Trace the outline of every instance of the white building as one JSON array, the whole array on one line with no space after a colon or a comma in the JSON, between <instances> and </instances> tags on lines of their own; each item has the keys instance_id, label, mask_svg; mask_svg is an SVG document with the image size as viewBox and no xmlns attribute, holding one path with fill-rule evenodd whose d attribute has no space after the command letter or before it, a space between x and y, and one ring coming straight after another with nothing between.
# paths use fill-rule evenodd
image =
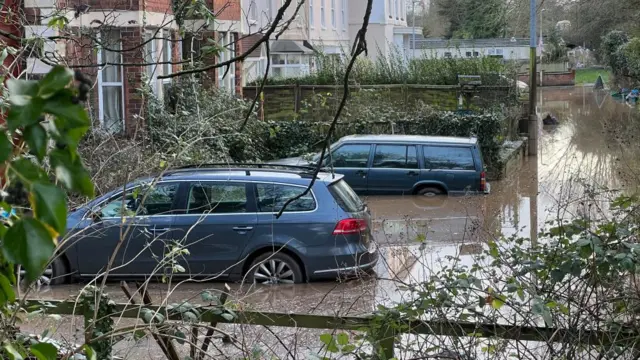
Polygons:
<instances>
[{"instance_id":1,"label":"white building","mask_svg":"<svg viewBox=\"0 0 640 360\"><path fill-rule=\"evenodd\" d=\"M308 73L316 66L314 62L314 51L339 55L349 51L349 0L307 0L296 18L278 40L271 39L270 43L271 65L270 75L275 76L283 76L290 77ZM242 0L243 20L250 36L244 40L243 49L255 43L271 24L282 4L281 0ZM266 63L266 49L264 48L254 51L244 65L245 81L251 81L264 74ZM285 14L284 20L290 19L295 9L295 0Z\"/></svg>"},{"instance_id":2,"label":"white building","mask_svg":"<svg viewBox=\"0 0 640 360\"><path fill-rule=\"evenodd\" d=\"M409 57L455 58L468 58L475 57L492 56L508 60L522 61L529 60L530 50L530 46L529 39L518 38L472 39L439 39L423 38L421 37L416 40L415 52L411 45L408 53Z\"/></svg>"},{"instance_id":3,"label":"white building","mask_svg":"<svg viewBox=\"0 0 640 360\"><path fill-rule=\"evenodd\" d=\"M272 39L270 43L271 65L270 75L290 77L307 74L316 67L314 51L341 56L350 52L353 41L362 24L367 0L307 0L298 16L278 40ZM402 52L409 48L409 42L413 32L412 28L407 27L407 12L412 0L374 0L367 36L370 58L375 59L381 54L388 56L395 49ZM282 0L242 0L243 26L251 35L244 39L242 48L246 50L260 38L259 34L268 28L280 8ZM266 66L266 49L262 48L253 52L245 62L243 69L245 82L249 82L263 76ZM295 8L294 3L285 16L285 20L290 18ZM421 37L421 28L417 32Z\"/></svg>"},{"instance_id":4,"label":"white building","mask_svg":"<svg viewBox=\"0 0 640 360\"><path fill-rule=\"evenodd\" d=\"M403 55L410 46L410 41L414 33L414 29L408 26L407 15L407 11L412 4L412 0L374 0L370 19L366 37L369 51L369 57L374 60L380 56L389 57L393 52L397 52ZM353 42L362 25L367 0L349 0L350 16L349 20L350 39ZM422 28L415 29L418 36L422 37Z\"/></svg>"}]
</instances>

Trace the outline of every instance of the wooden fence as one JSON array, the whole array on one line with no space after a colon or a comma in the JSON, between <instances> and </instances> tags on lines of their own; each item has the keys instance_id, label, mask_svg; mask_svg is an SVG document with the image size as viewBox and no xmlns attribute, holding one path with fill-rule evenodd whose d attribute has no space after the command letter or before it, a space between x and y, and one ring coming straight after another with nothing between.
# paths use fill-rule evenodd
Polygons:
<instances>
[{"instance_id":1,"label":"wooden fence","mask_svg":"<svg viewBox=\"0 0 640 360\"><path fill-rule=\"evenodd\" d=\"M197 323L208 323L214 327L219 323L315 329L366 331L375 327L380 335L374 347L380 349L378 355L380 359L393 359L395 346L400 334L430 335L441 336L497 338L522 341L537 341L551 343L577 343L595 346L606 346L614 344L626 344L637 341L640 335L637 330L607 331L584 329L566 328L534 327L452 321L404 321L398 319L393 327L380 329L385 323L375 316L361 317L346 316L342 317L319 315L247 311L238 311L236 316L232 318L221 316L219 306L203 306L196 308L200 314ZM162 315L166 320L177 321L185 321L183 315L163 306L123 304L115 304L115 311L110 317L125 318L141 318L143 308ZM24 306L28 309L41 308L46 314L71 315L87 315L81 305L70 301L48 300L28 300ZM398 327L406 330L398 332ZM162 341L156 338L162 347ZM163 340L170 343L170 339Z\"/></svg>"}]
</instances>

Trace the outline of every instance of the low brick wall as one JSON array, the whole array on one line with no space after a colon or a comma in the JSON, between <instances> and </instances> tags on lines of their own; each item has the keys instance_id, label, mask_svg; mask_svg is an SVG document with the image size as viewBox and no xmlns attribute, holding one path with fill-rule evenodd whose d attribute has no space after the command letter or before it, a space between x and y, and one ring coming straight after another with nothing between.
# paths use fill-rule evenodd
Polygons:
<instances>
[{"instance_id":1,"label":"low brick wall","mask_svg":"<svg viewBox=\"0 0 640 360\"><path fill-rule=\"evenodd\" d=\"M538 86L571 86L575 85L575 69L567 72L542 72L542 85L540 82L540 72L537 72L537 78L536 76ZM519 74L518 77L519 80L529 84L529 74Z\"/></svg>"}]
</instances>

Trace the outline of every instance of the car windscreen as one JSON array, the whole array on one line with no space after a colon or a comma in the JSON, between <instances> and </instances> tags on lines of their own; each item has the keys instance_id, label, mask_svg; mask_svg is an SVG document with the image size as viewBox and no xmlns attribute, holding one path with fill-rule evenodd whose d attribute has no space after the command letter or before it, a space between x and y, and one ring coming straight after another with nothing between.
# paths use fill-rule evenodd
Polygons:
<instances>
[{"instance_id":1,"label":"car windscreen","mask_svg":"<svg viewBox=\"0 0 640 360\"><path fill-rule=\"evenodd\" d=\"M360 212L364 210L365 205L354 191L343 179L333 183L329 186L329 190L337 203L344 211L349 213Z\"/></svg>"}]
</instances>

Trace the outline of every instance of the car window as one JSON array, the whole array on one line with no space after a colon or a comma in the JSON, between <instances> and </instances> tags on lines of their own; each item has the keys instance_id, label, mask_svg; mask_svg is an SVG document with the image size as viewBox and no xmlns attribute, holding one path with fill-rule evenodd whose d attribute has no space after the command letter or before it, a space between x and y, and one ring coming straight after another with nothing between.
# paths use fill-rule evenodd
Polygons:
<instances>
[{"instance_id":1,"label":"car window","mask_svg":"<svg viewBox=\"0 0 640 360\"><path fill-rule=\"evenodd\" d=\"M209 183L203 182L201 183L195 183L190 186L187 209L187 214L213 214L236 213L245 213L247 210L247 197L245 184L239 183Z\"/></svg>"},{"instance_id":2,"label":"car window","mask_svg":"<svg viewBox=\"0 0 640 360\"><path fill-rule=\"evenodd\" d=\"M377 145L374 156L373 167L376 168L418 168L415 146L395 145Z\"/></svg>"},{"instance_id":3,"label":"car window","mask_svg":"<svg viewBox=\"0 0 640 360\"><path fill-rule=\"evenodd\" d=\"M323 164L325 166L331 166L341 168L365 168L368 166L368 162L371 146L362 144L350 144L346 145L342 145L331 153L331 156L326 158Z\"/></svg>"},{"instance_id":4,"label":"car window","mask_svg":"<svg viewBox=\"0 0 640 360\"><path fill-rule=\"evenodd\" d=\"M121 194L111 199L103 205L99 211L101 217L105 218L140 215L141 216L159 215L168 214L172 211L173 204L178 187L178 183L173 183L169 184L158 184L147 187L138 187L126 191L124 196Z\"/></svg>"},{"instance_id":5,"label":"car window","mask_svg":"<svg viewBox=\"0 0 640 360\"><path fill-rule=\"evenodd\" d=\"M329 190L333 197L336 201L339 206L346 212L359 212L364 210L364 204L358 196L354 191L345 181L342 179L334 183L329 186Z\"/></svg>"},{"instance_id":6,"label":"car window","mask_svg":"<svg viewBox=\"0 0 640 360\"><path fill-rule=\"evenodd\" d=\"M473 158L471 148L467 147L428 146L424 146L423 151L424 151L425 169L432 169L463 170L475 170L475 167Z\"/></svg>"},{"instance_id":7,"label":"car window","mask_svg":"<svg viewBox=\"0 0 640 360\"><path fill-rule=\"evenodd\" d=\"M257 206L259 212L279 212L288 200L304 192L305 187L300 187L276 184L257 184ZM302 197L294 201L287 205L285 212L313 211L316 207L316 203L311 191Z\"/></svg>"}]
</instances>

